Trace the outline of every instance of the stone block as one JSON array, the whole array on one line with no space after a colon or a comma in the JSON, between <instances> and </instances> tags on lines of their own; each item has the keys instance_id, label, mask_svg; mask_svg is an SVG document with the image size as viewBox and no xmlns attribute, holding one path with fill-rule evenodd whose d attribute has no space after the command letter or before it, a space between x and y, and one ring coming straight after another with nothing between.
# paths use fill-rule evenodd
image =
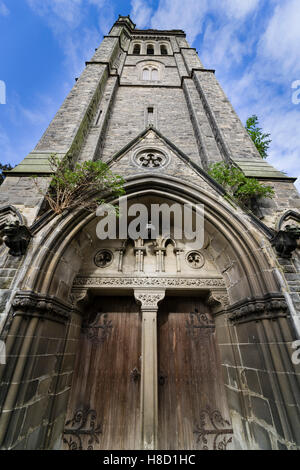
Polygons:
<instances>
[{"instance_id":1,"label":"stone block","mask_svg":"<svg viewBox=\"0 0 300 470\"><path fill-rule=\"evenodd\" d=\"M256 423L250 423L250 426L252 434L257 446L260 450L271 450L272 448L270 437L267 430L263 428L263 427Z\"/></svg>"}]
</instances>

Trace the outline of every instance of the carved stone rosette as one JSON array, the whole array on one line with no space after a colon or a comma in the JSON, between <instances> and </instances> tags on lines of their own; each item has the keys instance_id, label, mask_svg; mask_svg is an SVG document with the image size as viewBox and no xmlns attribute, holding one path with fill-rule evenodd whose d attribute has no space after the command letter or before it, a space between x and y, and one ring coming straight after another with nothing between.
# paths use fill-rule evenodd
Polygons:
<instances>
[{"instance_id":1,"label":"carved stone rosette","mask_svg":"<svg viewBox=\"0 0 300 470\"><path fill-rule=\"evenodd\" d=\"M72 309L72 306L66 304L52 296L40 294L30 291L19 291L14 298L13 303L14 316L39 317L43 319L47 319L61 323L65 323L69 320Z\"/></svg>"},{"instance_id":2,"label":"carved stone rosette","mask_svg":"<svg viewBox=\"0 0 300 470\"><path fill-rule=\"evenodd\" d=\"M269 294L261 298L259 298L248 300L245 302L240 302L228 308L229 318L232 322L237 323L242 323L252 321L256 321L264 319L273 319L281 317L286 317L288 314L288 306L284 297L282 294Z\"/></svg>"}]
</instances>

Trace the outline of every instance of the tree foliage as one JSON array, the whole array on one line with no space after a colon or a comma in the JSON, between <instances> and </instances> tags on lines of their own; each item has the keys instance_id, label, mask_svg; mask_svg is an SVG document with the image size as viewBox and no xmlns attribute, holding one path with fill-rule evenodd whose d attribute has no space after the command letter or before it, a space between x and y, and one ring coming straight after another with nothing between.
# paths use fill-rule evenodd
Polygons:
<instances>
[{"instance_id":1,"label":"tree foliage","mask_svg":"<svg viewBox=\"0 0 300 470\"><path fill-rule=\"evenodd\" d=\"M4 173L3 175L3 171L8 171L13 169L13 167L9 164L4 164L4 165L0 163L0 185L2 184L5 178Z\"/></svg>"},{"instance_id":2,"label":"tree foliage","mask_svg":"<svg viewBox=\"0 0 300 470\"><path fill-rule=\"evenodd\" d=\"M35 183L40 193L44 195L50 207L56 214L60 214L66 209L70 210L77 207L81 207L91 211L96 210L99 205L105 202L103 198L107 192L115 196L119 196L125 193L123 186L124 181L122 177L114 174L104 162L100 161L87 161L83 163L76 163L72 169L67 159L60 160L56 155L52 155L49 159L50 166L54 174L51 181L48 189L43 189L40 184L38 176L34 176Z\"/></svg>"},{"instance_id":3,"label":"tree foliage","mask_svg":"<svg viewBox=\"0 0 300 470\"><path fill-rule=\"evenodd\" d=\"M261 184L257 179L246 177L242 171L235 167L224 162L218 162L210 167L209 174L230 194L240 202L244 203L246 205L250 203L254 198L256 199L264 197L272 198L274 194L274 189L270 186Z\"/></svg>"},{"instance_id":4,"label":"tree foliage","mask_svg":"<svg viewBox=\"0 0 300 470\"><path fill-rule=\"evenodd\" d=\"M271 142L271 139L269 139L270 134L268 132L267 134L262 132L262 128L259 127L258 117L255 115L253 115L247 119L245 128L250 136L262 158L267 158L268 154L267 153L269 146Z\"/></svg>"}]
</instances>

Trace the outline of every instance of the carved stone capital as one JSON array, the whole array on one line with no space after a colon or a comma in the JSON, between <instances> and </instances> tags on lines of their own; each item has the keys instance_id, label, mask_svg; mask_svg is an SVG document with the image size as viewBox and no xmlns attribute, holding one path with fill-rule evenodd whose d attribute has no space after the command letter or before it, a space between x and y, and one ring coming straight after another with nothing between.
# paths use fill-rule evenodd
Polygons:
<instances>
[{"instance_id":1,"label":"carved stone capital","mask_svg":"<svg viewBox=\"0 0 300 470\"><path fill-rule=\"evenodd\" d=\"M14 316L39 317L43 319L47 319L61 323L65 323L69 320L72 309L73 309L71 305L67 304L52 296L40 294L30 291L18 291L14 299L13 304Z\"/></svg>"},{"instance_id":2,"label":"carved stone capital","mask_svg":"<svg viewBox=\"0 0 300 470\"><path fill-rule=\"evenodd\" d=\"M73 289L71 294L70 295L70 301L72 305L76 308L79 308L80 304L81 303L85 301L88 297L88 289L86 288L82 289Z\"/></svg>"},{"instance_id":3,"label":"carved stone capital","mask_svg":"<svg viewBox=\"0 0 300 470\"><path fill-rule=\"evenodd\" d=\"M288 314L288 306L283 295L279 293L272 294L268 294L261 298L256 298L240 302L228 308L229 318L233 323L243 323L251 321L258 321L264 319L271 319L273 320L280 317L286 317Z\"/></svg>"},{"instance_id":4,"label":"carved stone capital","mask_svg":"<svg viewBox=\"0 0 300 470\"><path fill-rule=\"evenodd\" d=\"M229 305L229 300L228 295L226 291L210 291L208 298L206 300L206 305L208 305L213 313L218 313L225 310Z\"/></svg>"},{"instance_id":5,"label":"carved stone capital","mask_svg":"<svg viewBox=\"0 0 300 470\"><path fill-rule=\"evenodd\" d=\"M134 291L134 295L137 302L141 305L141 309L144 310L157 310L158 308L158 304L165 296L165 290L141 290L135 289Z\"/></svg>"}]
</instances>

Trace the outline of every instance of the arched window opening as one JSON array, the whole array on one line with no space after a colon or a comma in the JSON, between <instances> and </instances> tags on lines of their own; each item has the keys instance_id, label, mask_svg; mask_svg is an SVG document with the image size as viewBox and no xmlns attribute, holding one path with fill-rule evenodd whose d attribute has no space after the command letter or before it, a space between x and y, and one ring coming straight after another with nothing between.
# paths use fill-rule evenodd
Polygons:
<instances>
[{"instance_id":1,"label":"arched window opening","mask_svg":"<svg viewBox=\"0 0 300 470\"><path fill-rule=\"evenodd\" d=\"M158 80L158 70L155 68L153 68L151 72L151 80Z\"/></svg>"},{"instance_id":2,"label":"arched window opening","mask_svg":"<svg viewBox=\"0 0 300 470\"><path fill-rule=\"evenodd\" d=\"M139 55L140 53L140 44L136 44L134 45L133 54Z\"/></svg>"},{"instance_id":3,"label":"arched window opening","mask_svg":"<svg viewBox=\"0 0 300 470\"><path fill-rule=\"evenodd\" d=\"M161 45L160 47L161 55L166 55L168 54L167 47L165 45Z\"/></svg>"},{"instance_id":4,"label":"arched window opening","mask_svg":"<svg viewBox=\"0 0 300 470\"><path fill-rule=\"evenodd\" d=\"M150 80L150 70L148 68L144 68L143 70L143 74L142 76L143 80Z\"/></svg>"},{"instance_id":5,"label":"arched window opening","mask_svg":"<svg viewBox=\"0 0 300 470\"><path fill-rule=\"evenodd\" d=\"M154 47L151 43L150 45L147 45L147 55L154 55Z\"/></svg>"},{"instance_id":6,"label":"arched window opening","mask_svg":"<svg viewBox=\"0 0 300 470\"><path fill-rule=\"evenodd\" d=\"M150 80L155 81L159 80L159 76L158 69L153 67L148 67L145 67L142 72L142 79L145 80Z\"/></svg>"}]
</instances>

